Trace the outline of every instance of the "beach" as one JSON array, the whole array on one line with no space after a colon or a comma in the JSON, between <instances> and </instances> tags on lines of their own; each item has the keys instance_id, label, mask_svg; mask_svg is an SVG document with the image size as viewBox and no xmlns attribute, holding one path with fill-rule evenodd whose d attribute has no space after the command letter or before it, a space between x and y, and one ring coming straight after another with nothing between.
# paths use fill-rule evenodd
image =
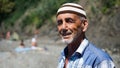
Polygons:
<instances>
[{"instance_id":1,"label":"beach","mask_svg":"<svg viewBox=\"0 0 120 68\"><path fill-rule=\"evenodd\" d=\"M42 49L32 50L21 52L16 52L15 49L17 47L20 45L20 41L16 41L6 40L4 39L0 41L0 68L57 68L59 56L61 51L65 46L66 45L62 43L60 39L54 40L48 37L43 37L39 39L38 38L37 45L38 43L38 48L40 48ZM120 53L114 52L116 53L114 53L109 50L105 49L110 54L113 59L114 62L116 66L116 68L119 68L120 64L119 66L120 62ZM24 40L25 44L26 47L31 47L31 39L28 39Z\"/></svg>"}]
</instances>

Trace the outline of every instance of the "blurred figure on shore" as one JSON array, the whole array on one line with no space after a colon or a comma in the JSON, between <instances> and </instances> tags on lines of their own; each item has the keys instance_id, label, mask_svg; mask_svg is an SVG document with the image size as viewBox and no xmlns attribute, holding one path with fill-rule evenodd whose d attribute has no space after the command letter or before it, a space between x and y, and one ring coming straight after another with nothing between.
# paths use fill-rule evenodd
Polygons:
<instances>
[{"instance_id":1,"label":"blurred figure on shore","mask_svg":"<svg viewBox=\"0 0 120 68\"><path fill-rule=\"evenodd\" d=\"M24 41L23 38L20 42L20 45L14 50L17 52L23 52L31 50L31 48L25 47Z\"/></svg>"},{"instance_id":2,"label":"blurred figure on shore","mask_svg":"<svg viewBox=\"0 0 120 68\"><path fill-rule=\"evenodd\" d=\"M17 31L14 31L11 36L11 40L15 41L20 40L19 33L18 35Z\"/></svg>"},{"instance_id":3,"label":"blurred figure on shore","mask_svg":"<svg viewBox=\"0 0 120 68\"><path fill-rule=\"evenodd\" d=\"M34 32L34 35L31 41L31 46L32 44L31 48L34 50L45 50L45 48L38 47L38 43L36 42L38 42L38 38L39 30L37 28ZM47 51L47 48L46 49Z\"/></svg>"},{"instance_id":4,"label":"blurred figure on shore","mask_svg":"<svg viewBox=\"0 0 120 68\"><path fill-rule=\"evenodd\" d=\"M20 43L20 48L24 48L25 46L23 38Z\"/></svg>"},{"instance_id":5,"label":"blurred figure on shore","mask_svg":"<svg viewBox=\"0 0 120 68\"><path fill-rule=\"evenodd\" d=\"M33 37L31 41L32 48L31 46L32 49L36 49L37 47L37 38L35 37Z\"/></svg>"},{"instance_id":6,"label":"blurred figure on shore","mask_svg":"<svg viewBox=\"0 0 120 68\"><path fill-rule=\"evenodd\" d=\"M4 32L0 32L0 40L4 39L5 38L4 34L5 36Z\"/></svg>"},{"instance_id":7,"label":"blurred figure on shore","mask_svg":"<svg viewBox=\"0 0 120 68\"><path fill-rule=\"evenodd\" d=\"M9 40L10 40L11 34L11 32L9 30L6 34L6 39Z\"/></svg>"},{"instance_id":8,"label":"blurred figure on shore","mask_svg":"<svg viewBox=\"0 0 120 68\"><path fill-rule=\"evenodd\" d=\"M31 46L32 49L37 49L37 41L39 32L37 28L34 32L34 35L31 41L32 48Z\"/></svg>"}]
</instances>

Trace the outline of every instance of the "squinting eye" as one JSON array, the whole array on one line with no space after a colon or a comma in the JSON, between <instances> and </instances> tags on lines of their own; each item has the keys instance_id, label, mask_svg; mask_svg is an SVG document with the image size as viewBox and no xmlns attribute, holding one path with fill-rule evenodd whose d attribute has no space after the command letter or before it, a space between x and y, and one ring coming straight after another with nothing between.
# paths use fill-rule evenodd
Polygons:
<instances>
[{"instance_id":1,"label":"squinting eye","mask_svg":"<svg viewBox=\"0 0 120 68\"><path fill-rule=\"evenodd\" d=\"M68 23L74 23L75 21L71 18L67 18L64 20Z\"/></svg>"},{"instance_id":2,"label":"squinting eye","mask_svg":"<svg viewBox=\"0 0 120 68\"><path fill-rule=\"evenodd\" d=\"M57 25L61 25L62 24L62 20L58 20L57 23Z\"/></svg>"}]
</instances>

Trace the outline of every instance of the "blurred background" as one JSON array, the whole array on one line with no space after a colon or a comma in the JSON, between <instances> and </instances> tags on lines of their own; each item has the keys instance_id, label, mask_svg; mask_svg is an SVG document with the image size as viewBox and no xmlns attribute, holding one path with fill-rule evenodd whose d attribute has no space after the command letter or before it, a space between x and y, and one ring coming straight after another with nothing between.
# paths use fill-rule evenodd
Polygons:
<instances>
[{"instance_id":1,"label":"blurred background","mask_svg":"<svg viewBox=\"0 0 120 68\"><path fill-rule=\"evenodd\" d=\"M62 4L68 2L74 2L79 4L83 6L86 11L87 15L87 18L89 22L89 26L88 30L86 34L88 39L93 43L99 47L103 49L109 53L113 59L117 68L119 68L120 66L120 0L0 0L0 68L21 68L22 65L22 68L56 68L57 66L57 62L60 52L65 46L66 45L62 44L61 39L57 31L56 24L56 14L57 10L61 5ZM38 37L38 46L43 48L47 48L49 50L48 51L39 52L38 50L36 53L36 51L25 53L25 55L16 53L14 53L13 49L19 45L20 41L18 40L23 39L24 39L26 44L26 46L31 46L30 42L36 31L37 31ZM15 31L19 37L15 40L10 41L6 39L6 36L8 32L12 33L10 35L14 34ZM14 38L16 37L11 36ZM51 59L47 58L50 57Z\"/></svg>"}]
</instances>

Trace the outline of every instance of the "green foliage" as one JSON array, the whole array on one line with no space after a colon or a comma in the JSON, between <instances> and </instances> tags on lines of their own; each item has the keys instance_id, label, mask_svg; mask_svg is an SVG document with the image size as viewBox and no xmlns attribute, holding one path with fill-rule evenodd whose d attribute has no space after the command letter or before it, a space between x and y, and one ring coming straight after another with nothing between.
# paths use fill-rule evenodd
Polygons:
<instances>
[{"instance_id":1,"label":"green foliage","mask_svg":"<svg viewBox=\"0 0 120 68\"><path fill-rule=\"evenodd\" d=\"M36 28L38 28L42 26L45 22L45 20L50 19L51 19L52 16L56 14L57 10L60 6L62 3L68 2L72 2L72 0L41 0L40 3L36 8L37 10L31 13L32 14L28 17L26 17L28 18L23 20L29 20L34 19L30 22L35 23L37 19L37 24L35 24L36 26Z\"/></svg>"},{"instance_id":2,"label":"green foliage","mask_svg":"<svg viewBox=\"0 0 120 68\"><path fill-rule=\"evenodd\" d=\"M33 25L37 28L41 27L45 22L46 20L50 20L52 16L56 14L57 10L61 5L62 4L66 2L74 2L79 0L15 0L11 2L15 5L11 6L14 7L11 9L14 9L14 12L13 12L8 15L6 20L4 20L6 28L8 26L14 26L14 24L18 23L17 20L21 20L21 24L22 22L21 26L18 27L23 28L24 28L29 25ZM4 1L10 1L8 0L1 0ZM25 13L28 13L26 16ZM24 19L21 18L24 16ZM6 11L8 11L7 9ZM4 14L3 16L5 16Z\"/></svg>"},{"instance_id":3,"label":"green foliage","mask_svg":"<svg viewBox=\"0 0 120 68\"><path fill-rule=\"evenodd\" d=\"M0 0L0 13L10 13L15 5L15 3L9 0Z\"/></svg>"},{"instance_id":4,"label":"green foliage","mask_svg":"<svg viewBox=\"0 0 120 68\"><path fill-rule=\"evenodd\" d=\"M29 25L33 25L37 28L41 27L45 22L46 24L46 20L51 20L52 16L56 14L57 10L61 5L62 4L66 2L76 2L80 0L0 0L0 23L4 20L5 25L6 27L10 26L14 26L14 24L18 23L17 20L21 20L20 24L21 23L22 23L20 27L19 25L20 28L24 28ZM101 2L101 4L102 6L100 11L105 14L107 14L111 11L109 10L113 10L114 7L116 7L120 6L120 0L95 0ZM97 7L96 9L93 5L91 8L91 10L95 13L97 11ZM26 15L24 14L29 13ZM24 17L24 18L21 17L25 16Z\"/></svg>"},{"instance_id":5,"label":"green foliage","mask_svg":"<svg viewBox=\"0 0 120 68\"><path fill-rule=\"evenodd\" d=\"M13 26L16 22L24 13L29 7L34 6L36 5L39 0L26 0L28 1L24 0L16 0L13 2L15 5L13 9L14 9L14 12L13 12L8 15L6 20L4 21L5 23L6 29L7 27L8 26ZM3 0L3 1L4 1L5 0ZM4 14L4 16L5 16L5 15ZM26 24L26 23L25 22L25 24Z\"/></svg>"},{"instance_id":6,"label":"green foliage","mask_svg":"<svg viewBox=\"0 0 120 68\"><path fill-rule=\"evenodd\" d=\"M11 13L14 8L15 4L13 1L9 0L0 0L0 26L2 22L9 14L10 13Z\"/></svg>"},{"instance_id":7,"label":"green foliage","mask_svg":"<svg viewBox=\"0 0 120 68\"><path fill-rule=\"evenodd\" d=\"M104 14L106 14L110 12L111 9L112 11L112 9L117 7L120 6L120 0L101 0L103 6L101 10Z\"/></svg>"},{"instance_id":8,"label":"green foliage","mask_svg":"<svg viewBox=\"0 0 120 68\"><path fill-rule=\"evenodd\" d=\"M38 5L36 4L41 0L15 0L16 7L14 7L18 10L24 11L28 8L32 6Z\"/></svg>"}]
</instances>

